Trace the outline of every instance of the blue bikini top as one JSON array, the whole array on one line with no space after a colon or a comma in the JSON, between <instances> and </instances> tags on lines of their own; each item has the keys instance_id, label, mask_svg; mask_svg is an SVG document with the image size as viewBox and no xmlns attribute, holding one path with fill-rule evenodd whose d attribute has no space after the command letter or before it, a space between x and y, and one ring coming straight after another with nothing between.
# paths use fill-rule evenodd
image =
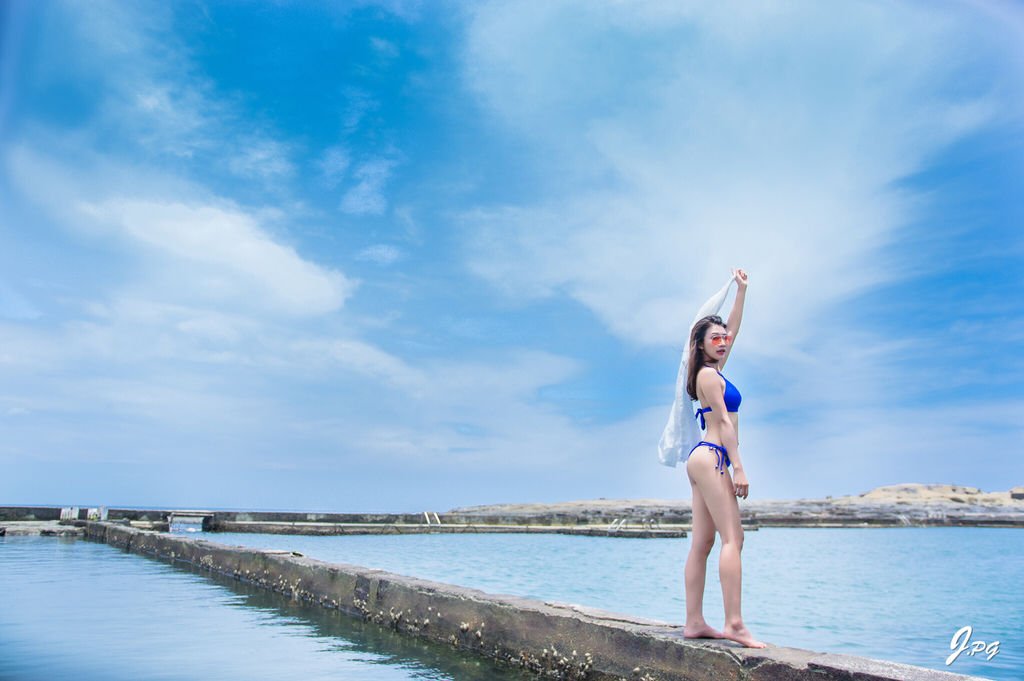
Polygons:
<instances>
[{"instance_id":1,"label":"blue bikini top","mask_svg":"<svg viewBox=\"0 0 1024 681\"><path fill-rule=\"evenodd\" d=\"M738 411L742 398L740 393L734 384L733 384L720 373L722 372L715 370L722 377L725 382L724 401L728 412L733 413ZM704 414L712 411L712 407L698 409L695 417L700 419L702 430L706 429L706 424Z\"/></svg>"}]
</instances>

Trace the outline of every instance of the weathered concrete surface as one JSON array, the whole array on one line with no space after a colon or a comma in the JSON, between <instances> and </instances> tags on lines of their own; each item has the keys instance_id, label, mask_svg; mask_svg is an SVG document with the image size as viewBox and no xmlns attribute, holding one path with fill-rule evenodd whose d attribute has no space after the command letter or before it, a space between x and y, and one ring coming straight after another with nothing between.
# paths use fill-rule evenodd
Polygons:
<instances>
[{"instance_id":1,"label":"weathered concrete surface","mask_svg":"<svg viewBox=\"0 0 1024 681\"><path fill-rule=\"evenodd\" d=\"M424 515L420 514L394 513L336 513L314 512L262 511L217 511L197 509L129 509L109 508L107 517L112 520L167 522L171 514L188 515L203 515L209 517L209 527L214 530L220 522L255 522L302 523L369 524L389 524L393 523L416 524L425 523Z\"/></svg>"},{"instance_id":2,"label":"weathered concrete surface","mask_svg":"<svg viewBox=\"0 0 1024 681\"><path fill-rule=\"evenodd\" d=\"M638 522L611 529L612 517L593 522L589 518L545 516L491 520L473 517L465 519L449 514L434 514L435 520L428 523L423 514L376 514L215 511L203 528L210 531L274 533L283 534L382 534L499 532L575 534L580 535L636 537L685 537L687 528L679 526L659 528L648 523ZM111 510L112 517L122 517L121 511Z\"/></svg>"},{"instance_id":3,"label":"weathered concrete surface","mask_svg":"<svg viewBox=\"0 0 1024 681\"><path fill-rule=\"evenodd\" d=\"M436 514L429 524L423 514L214 511L159 509L108 509L108 519L128 521L135 527L166 530L170 516L204 516L204 530L301 534L358 534L445 532L546 532L603 536L634 537L684 536L692 522L692 509L688 500L598 500L545 504L505 504L464 508ZM955 526L1024 527L1024 505L1017 488L998 493L957 486L908 484L883 488L854 497L783 500L742 500L739 506L744 527L751 531L760 527L858 527ZM60 507L0 507L0 521L59 518Z\"/></svg>"},{"instance_id":4,"label":"weathered concrete surface","mask_svg":"<svg viewBox=\"0 0 1024 681\"><path fill-rule=\"evenodd\" d=\"M37 521L0 521L0 536L84 536L84 528L66 525L54 520L39 520Z\"/></svg>"},{"instance_id":5,"label":"weathered concrete surface","mask_svg":"<svg viewBox=\"0 0 1024 681\"><path fill-rule=\"evenodd\" d=\"M188 564L233 577L314 604L380 623L403 633L449 643L454 647L563 679L654 681L834 681L964 681L978 678L896 663L775 646L760 650L746 649L731 642L710 640L684 641L680 626L577 606L498 595L352 565L326 563L283 551L270 552L145 531L110 523L88 522L85 536L135 553Z\"/></svg>"},{"instance_id":6,"label":"weathered concrete surface","mask_svg":"<svg viewBox=\"0 0 1024 681\"><path fill-rule=\"evenodd\" d=\"M636 523L611 527L611 519L592 523L587 520L565 524L554 523L555 518L541 518L537 524L530 524L520 519L504 523L469 522L461 523L442 515L428 524L422 514L358 514L322 513L217 511L157 509L112 509L108 510L108 521L126 523L135 528L167 531L172 520L201 520L203 531L314 535L464 533L551 533L594 536L639 538L686 537L690 526L676 525L659 526L652 523ZM59 518L60 508L0 507L0 520L32 520L39 516ZM78 517L86 520L85 509Z\"/></svg>"},{"instance_id":7,"label":"weathered concrete surface","mask_svg":"<svg viewBox=\"0 0 1024 681\"><path fill-rule=\"evenodd\" d=\"M6 506L8 507L0 507L0 522L9 521L39 521L60 520L60 507Z\"/></svg>"},{"instance_id":8,"label":"weathered concrete surface","mask_svg":"<svg viewBox=\"0 0 1024 681\"><path fill-rule=\"evenodd\" d=\"M222 521L206 528L218 532L236 532L278 534L319 535L391 534L490 533L523 533L546 534L554 533L576 535L645 538L687 537L687 528L678 526L657 528L641 527L610 528L606 526L565 526L508 524L500 525L478 524L455 524L355 523L303 522L272 522L266 521L246 522Z\"/></svg>"},{"instance_id":9,"label":"weathered concrete surface","mask_svg":"<svg viewBox=\"0 0 1024 681\"><path fill-rule=\"evenodd\" d=\"M739 504L742 521L746 524L763 527L865 527L962 526L1024 527L1024 498L1014 488L1006 492L984 493L977 489L956 486L907 484L880 488L857 496L817 499L741 500ZM693 520L690 500L628 499L598 499L545 504L502 504L457 508L439 516L446 522L510 524L553 522L568 524L605 524L616 518L629 519L632 523L655 522L664 525L689 525Z\"/></svg>"}]
</instances>

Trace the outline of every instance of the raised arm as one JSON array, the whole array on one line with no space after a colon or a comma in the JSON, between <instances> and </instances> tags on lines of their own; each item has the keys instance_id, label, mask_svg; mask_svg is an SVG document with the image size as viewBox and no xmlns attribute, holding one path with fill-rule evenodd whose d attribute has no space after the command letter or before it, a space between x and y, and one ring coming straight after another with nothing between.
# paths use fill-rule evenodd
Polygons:
<instances>
[{"instance_id":1,"label":"raised arm","mask_svg":"<svg viewBox=\"0 0 1024 681\"><path fill-rule=\"evenodd\" d=\"M720 367L724 367L730 355L737 338L742 319L743 309L745 301L745 295L747 287L748 277L744 270L737 269L733 271L733 278L737 285L737 290L733 305L726 323L728 331L731 333L732 341L727 348L726 353L720 362Z\"/></svg>"}]
</instances>

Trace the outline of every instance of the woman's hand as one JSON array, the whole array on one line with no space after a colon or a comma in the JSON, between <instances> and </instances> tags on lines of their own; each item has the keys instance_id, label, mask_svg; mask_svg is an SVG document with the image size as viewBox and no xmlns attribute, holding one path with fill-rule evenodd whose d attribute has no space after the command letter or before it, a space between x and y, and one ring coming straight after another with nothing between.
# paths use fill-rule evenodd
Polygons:
<instances>
[{"instance_id":1,"label":"woman's hand","mask_svg":"<svg viewBox=\"0 0 1024 681\"><path fill-rule=\"evenodd\" d=\"M749 483L746 477L745 472L741 469L734 469L732 476L735 496L745 499L748 495L749 491Z\"/></svg>"},{"instance_id":2,"label":"woman's hand","mask_svg":"<svg viewBox=\"0 0 1024 681\"><path fill-rule=\"evenodd\" d=\"M748 276L744 270L738 268L732 270L733 277L737 284L740 289L746 289L748 282Z\"/></svg>"}]
</instances>

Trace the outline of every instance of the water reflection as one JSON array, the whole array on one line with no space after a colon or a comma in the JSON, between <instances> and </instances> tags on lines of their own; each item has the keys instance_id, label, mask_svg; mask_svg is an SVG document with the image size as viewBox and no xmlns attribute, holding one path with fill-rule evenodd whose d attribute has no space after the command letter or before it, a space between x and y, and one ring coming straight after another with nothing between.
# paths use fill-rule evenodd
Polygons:
<instances>
[{"instance_id":1,"label":"water reflection","mask_svg":"<svg viewBox=\"0 0 1024 681\"><path fill-rule=\"evenodd\" d=\"M1024 660L1024 610L1020 606L1020 585L1024 580L1024 542L1019 541L1020 529L962 527L908 528L767 528L745 534L742 608L748 626L762 639L778 645L865 656L1006 681L1020 679ZM690 539L635 539L514 534L488 535L289 536L212 533L207 538L220 543L299 551L315 559L356 564L497 593L574 603L676 623L685 619L684 570ZM950 666L945 665L952 636L964 625L973 625L975 640L1003 642L996 657L962 655ZM723 608L717 570L721 543L717 541L710 558L703 607L711 625L721 626Z\"/></svg>"},{"instance_id":2,"label":"water reflection","mask_svg":"<svg viewBox=\"0 0 1024 681\"><path fill-rule=\"evenodd\" d=\"M194 568L180 568L202 576L242 596L232 605L265 613L273 623L285 623L305 629L302 634L322 639L323 650L341 650L358 653L364 661L372 664L396 666L404 669L428 671L432 674L417 674L413 678L422 679L446 678L469 681L495 679L507 681L534 680L534 676L496 667L488 661L466 654L456 653L448 646L410 637L373 623L352 618L333 611L292 600L284 596L223 576L199 571Z\"/></svg>"},{"instance_id":3,"label":"water reflection","mask_svg":"<svg viewBox=\"0 0 1024 681\"><path fill-rule=\"evenodd\" d=\"M0 611L0 681L159 679L163 681L237 679L329 679L482 681L486 679L524 681L533 677L454 650L445 645L412 639L376 625L302 603L236 581L126 553L104 544L51 538L0 537L0 573L4 578L4 604Z\"/></svg>"}]
</instances>

